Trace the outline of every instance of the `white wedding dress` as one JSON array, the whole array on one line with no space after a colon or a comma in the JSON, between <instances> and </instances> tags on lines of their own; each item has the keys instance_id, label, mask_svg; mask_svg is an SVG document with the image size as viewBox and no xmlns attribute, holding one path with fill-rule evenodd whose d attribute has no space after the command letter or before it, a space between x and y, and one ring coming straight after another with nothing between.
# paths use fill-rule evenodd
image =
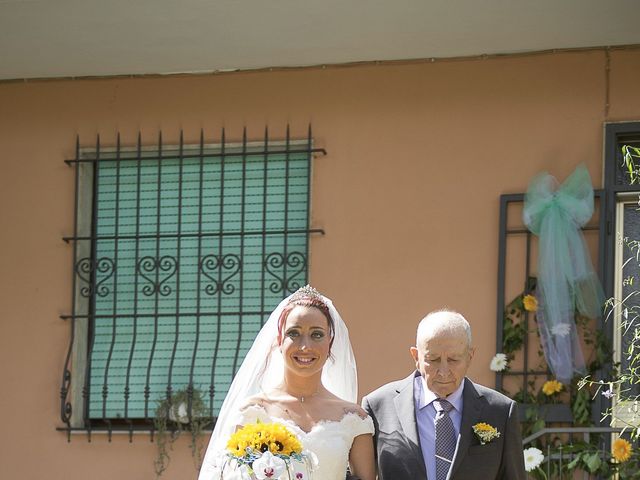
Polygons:
<instances>
[{"instance_id":1,"label":"white wedding dress","mask_svg":"<svg viewBox=\"0 0 640 480\"><path fill-rule=\"evenodd\" d=\"M263 407L255 405L245 408L242 412L238 412L239 407L246 404L247 400L275 388L284 379L284 361L281 350L277 348L279 335L279 322L284 310L292 305L303 305L301 298L322 303L328 309L334 329L330 356L323 366L322 375L322 386L336 396L353 404L357 399L357 379L356 364L349 338L348 329L330 299L321 295L311 287L305 286L280 302L260 331L233 380L219 413L200 472L199 480L251 480L243 467L237 468L237 462L230 459L226 447L228 440L238 426L252 424L259 420L266 423L281 422L299 437L304 449L315 456L318 464L309 470L305 463L295 461L295 472L290 477L288 473L282 474L279 479L268 477L273 480L345 480L349 454L354 438L360 435L375 433L371 417L362 418L356 413L347 413L339 420L327 420L319 422L307 433L291 420L269 416Z\"/></svg>"},{"instance_id":2,"label":"white wedding dress","mask_svg":"<svg viewBox=\"0 0 640 480\"><path fill-rule=\"evenodd\" d=\"M369 416L362 418L356 412L347 413L339 420L329 420L318 422L308 433L303 430L291 420L274 417L267 414L263 407L256 405L251 405L243 411L239 424L244 425L257 422L270 423L276 422L284 425L294 433L303 444L303 448L316 455L318 463L312 472L303 472L303 479L324 480L345 480L349 454L353 441L358 435L374 433L373 421ZM225 472L223 479L233 477L233 472ZM289 478L286 473L281 476L282 480Z\"/></svg>"}]
</instances>

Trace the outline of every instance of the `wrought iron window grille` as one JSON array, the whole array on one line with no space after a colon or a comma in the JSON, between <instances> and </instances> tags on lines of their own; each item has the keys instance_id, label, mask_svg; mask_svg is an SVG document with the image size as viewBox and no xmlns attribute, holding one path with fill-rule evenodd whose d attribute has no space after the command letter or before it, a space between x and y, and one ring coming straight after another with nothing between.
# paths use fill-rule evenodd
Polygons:
<instances>
[{"instance_id":1,"label":"wrought iron window grille","mask_svg":"<svg viewBox=\"0 0 640 480\"><path fill-rule=\"evenodd\" d=\"M507 280L519 275L524 293L530 293L532 288L532 276L534 256L538 239L521 223L521 211L524 201L524 193L504 194L500 196L497 315L496 352L503 352L504 326L505 310L508 304L507 291ZM515 379L520 392L526 392L530 390L529 382L533 380L551 378L551 372L548 368L543 370L531 365L530 352L537 341L535 332L536 326L531 314L525 310L521 320L524 332L521 367L495 373L496 388L501 391L505 388L505 379L509 377ZM596 265L601 279L605 270L606 250L605 234L606 230L605 201L605 192L601 190L594 190L597 207L597 217L582 229L585 233L592 232L598 235L598 257ZM541 407L548 422L572 423L573 419L570 405L557 404ZM595 424L599 424L603 407L599 398L594 403L592 418ZM526 418L527 405L520 403L520 420ZM604 320L599 318L597 328L604 329ZM514 241L521 241L523 245L509 245Z\"/></svg>"},{"instance_id":2,"label":"wrought iron window grille","mask_svg":"<svg viewBox=\"0 0 640 480\"><path fill-rule=\"evenodd\" d=\"M60 415L68 440L73 432L97 432L133 434L154 431L153 418L157 402L170 399L177 392L187 392L187 417L191 419L193 404L201 398L213 419L245 352L275 304L308 281L308 235L325 233L322 229L309 228L312 157L326 154L325 149L313 147L311 126L304 140L291 139L289 126L284 140L272 141L266 128L262 140L249 143L245 127L240 142L228 142L224 128L217 143L207 143L201 131L199 144L185 144L182 131L178 145L165 145L160 131L156 146L143 146L140 133L133 148L122 147L119 134L114 148L103 148L97 135L95 148L81 148L77 137L75 158L64 161L75 170L74 233L62 239L73 247L71 312L60 317L70 323L70 340L63 370L60 393Z\"/></svg>"}]
</instances>

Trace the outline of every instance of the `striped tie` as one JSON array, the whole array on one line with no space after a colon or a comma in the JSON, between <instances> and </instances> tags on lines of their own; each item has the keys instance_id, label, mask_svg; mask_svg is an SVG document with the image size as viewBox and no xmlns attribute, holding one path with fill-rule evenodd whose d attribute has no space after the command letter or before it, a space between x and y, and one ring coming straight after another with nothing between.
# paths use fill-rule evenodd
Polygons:
<instances>
[{"instance_id":1,"label":"striped tie","mask_svg":"<svg viewBox=\"0 0 640 480\"><path fill-rule=\"evenodd\" d=\"M446 480L452 463L457 441L454 426L448 412L454 407L449 402L443 399L437 399L432 402L436 410L435 427L435 442L436 480Z\"/></svg>"}]
</instances>

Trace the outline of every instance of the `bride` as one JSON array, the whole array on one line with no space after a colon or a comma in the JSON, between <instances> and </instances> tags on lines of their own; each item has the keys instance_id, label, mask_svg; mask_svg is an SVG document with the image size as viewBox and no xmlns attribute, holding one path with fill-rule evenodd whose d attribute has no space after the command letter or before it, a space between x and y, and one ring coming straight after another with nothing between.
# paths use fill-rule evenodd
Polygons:
<instances>
[{"instance_id":1,"label":"bride","mask_svg":"<svg viewBox=\"0 0 640 480\"><path fill-rule=\"evenodd\" d=\"M312 475L315 480L344 480L348 464L352 474L364 480L375 480L375 471L372 435L375 431L371 418L356 404L357 388L356 368L346 326L331 301L309 286L300 289L280 303L258 335L233 381L220 411L199 476L199 480L218 480L229 475L223 466L228 438L238 427L259 421L264 423L277 422L284 424L301 440L305 449L313 453L318 461Z\"/></svg>"}]
</instances>

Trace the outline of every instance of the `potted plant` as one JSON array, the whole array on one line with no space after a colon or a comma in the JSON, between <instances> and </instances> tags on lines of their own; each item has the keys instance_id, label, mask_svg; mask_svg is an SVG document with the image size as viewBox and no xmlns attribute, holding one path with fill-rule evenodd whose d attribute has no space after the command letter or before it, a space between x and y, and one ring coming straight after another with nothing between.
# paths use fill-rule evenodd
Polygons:
<instances>
[{"instance_id":1,"label":"potted plant","mask_svg":"<svg viewBox=\"0 0 640 480\"><path fill-rule=\"evenodd\" d=\"M156 434L157 453L154 466L157 477L161 476L168 466L170 459L169 453L175 440L184 432L188 432L190 436L190 448L196 469L200 468L203 447L200 437L205 428L212 423L212 418L208 407L205 402L201 391L189 386L183 389L169 392L166 397L158 401L153 421Z\"/></svg>"}]
</instances>

